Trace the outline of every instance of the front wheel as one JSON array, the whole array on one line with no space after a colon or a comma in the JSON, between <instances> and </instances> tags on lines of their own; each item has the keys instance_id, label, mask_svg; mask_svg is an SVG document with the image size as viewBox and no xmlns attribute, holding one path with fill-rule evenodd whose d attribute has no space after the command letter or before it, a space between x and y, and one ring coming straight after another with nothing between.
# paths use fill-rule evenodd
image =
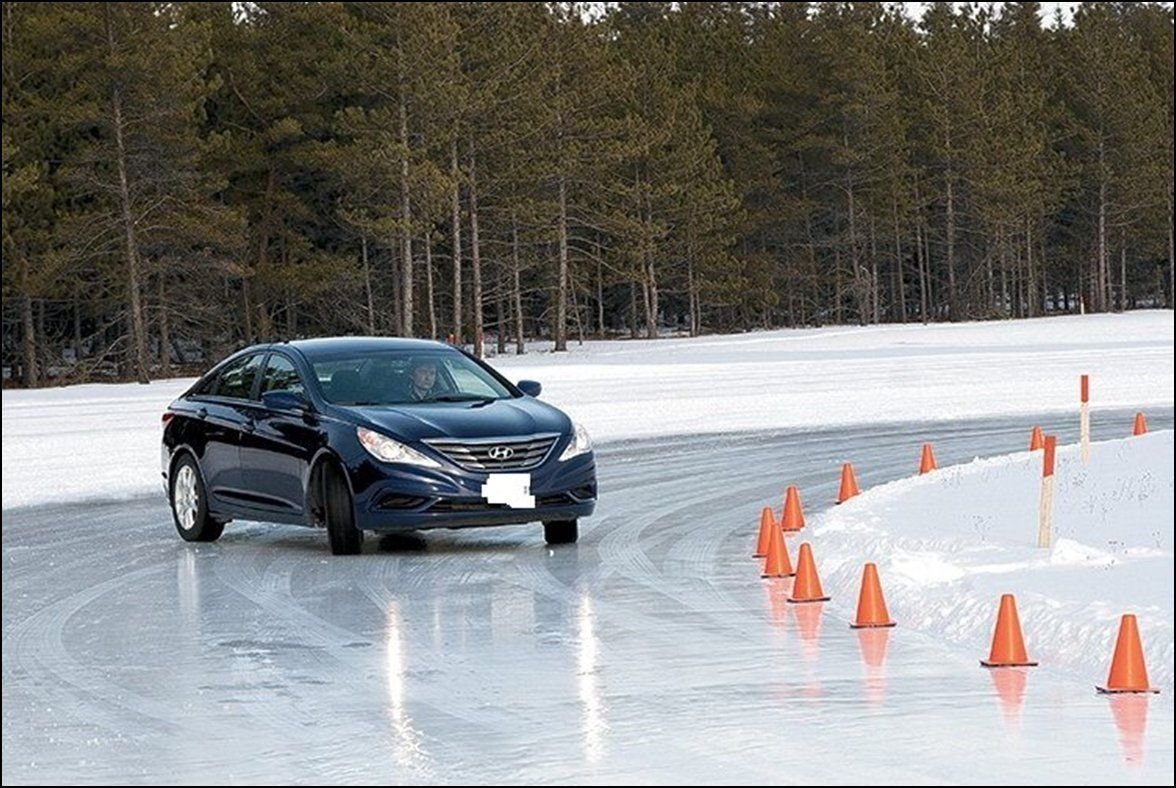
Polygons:
<instances>
[{"instance_id":1,"label":"front wheel","mask_svg":"<svg viewBox=\"0 0 1176 788\"><path fill-rule=\"evenodd\" d=\"M358 554L362 551L363 532L355 527L354 507L350 490L341 470L329 465L323 472L323 493L326 518L326 528L331 551L335 555L351 555Z\"/></svg>"},{"instance_id":2,"label":"front wheel","mask_svg":"<svg viewBox=\"0 0 1176 788\"><path fill-rule=\"evenodd\" d=\"M551 545L576 543L578 539L578 520L571 520L551 521L543 523L544 537L547 544Z\"/></svg>"},{"instance_id":3,"label":"front wheel","mask_svg":"<svg viewBox=\"0 0 1176 788\"><path fill-rule=\"evenodd\" d=\"M220 537L224 528L224 523L213 519L208 512L205 490L196 462L191 455L186 454L178 460L173 469L170 491L170 501L175 525L178 533L187 542L213 542Z\"/></svg>"}]
</instances>

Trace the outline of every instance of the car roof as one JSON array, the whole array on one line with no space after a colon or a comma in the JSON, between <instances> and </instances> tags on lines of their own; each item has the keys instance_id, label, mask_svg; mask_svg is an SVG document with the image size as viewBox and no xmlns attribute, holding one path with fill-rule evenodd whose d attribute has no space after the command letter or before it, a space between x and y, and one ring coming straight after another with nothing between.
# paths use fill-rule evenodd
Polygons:
<instances>
[{"instance_id":1,"label":"car roof","mask_svg":"<svg viewBox=\"0 0 1176 788\"><path fill-rule=\"evenodd\" d=\"M349 336L347 337L331 337L297 340L270 345L274 349L288 347L300 352L309 360L323 357L349 353L362 353L384 351L457 351L450 345L437 341L396 337L379 337Z\"/></svg>"}]
</instances>

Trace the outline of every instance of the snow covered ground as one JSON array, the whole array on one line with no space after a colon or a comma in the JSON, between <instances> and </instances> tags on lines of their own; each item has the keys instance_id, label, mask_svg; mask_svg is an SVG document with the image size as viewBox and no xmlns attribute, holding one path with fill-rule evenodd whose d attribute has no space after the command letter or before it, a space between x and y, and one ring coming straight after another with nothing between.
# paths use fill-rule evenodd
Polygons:
<instances>
[{"instance_id":1,"label":"snow covered ground","mask_svg":"<svg viewBox=\"0 0 1176 788\"><path fill-rule=\"evenodd\" d=\"M573 343L568 354L543 353L540 345L523 357L501 356L491 361L512 379L534 378L544 383L543 397L584 423L597 441L618 441L624 438L962 418L1072 410L1077 407L1079 374L1091 374L1093 408L1169 406L1173 405L1173 312L1153 311L1126 314L927 326L832 327L686 339ZM192 380L184 379L142 385L89 385L37 391L4 391L2 415L3 508L49 503L137 496L158 488L159 414Z\"/></svg>"},{"instance_id":2,"label":"snow covered ground","mask_svg":"<svg viewBox=\"0 0 1176 788\"><path fill-rule=\"evenodd\" d=\"M1101 684L1106 677L1122 613L1137 614L1151 683L1169 693L1173 690L1173 431L1167 430L1142 436L1093 444L1090 463L1082 464L1077 444L1059 448L1055 481L1053 548L1036 548L1042 451L988 458L881 485L813 518L811 537L826 587L843 590L834 597L852 618L864 561L877 562L891 617L902 626L926 631L971 651L979 659L987 656L1001 593L1015 593L1030 658Z\"/></svg>"}]
</instances>

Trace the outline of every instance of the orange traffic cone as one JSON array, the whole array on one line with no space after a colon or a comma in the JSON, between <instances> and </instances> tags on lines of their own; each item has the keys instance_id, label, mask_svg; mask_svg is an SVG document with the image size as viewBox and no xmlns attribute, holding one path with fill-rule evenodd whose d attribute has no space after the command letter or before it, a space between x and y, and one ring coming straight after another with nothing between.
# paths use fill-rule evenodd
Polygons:
<instances>
[{"instance_id":1,"label":"orange traffic cone","mask_svg":"<svg viewBox=\"0 0 1176 788\"><path fill-rule=\"evenodd\" d=\"M884 599L875 563L865 563L855 622L850 624L851 628L884 627L892 627L896 625L896 621L890 620Z\"/></svg>"},{"instance_id":2,"label":"orange traffic cone","mask_svg":"<svg viewBox=\"0 0 1176 788\"><path fill-rule=\"evenodd\" d=\"M1044 448L1044 434L1042 428L1039 426L1035 426L1032 430L1029 448L1030 452Z\"/></svg>"},{"instance_id":3,"label":"orange traffic cone","mask_svg":"<svg viewBox=\"0 0 1176 788\"><path fill-rule=\"evenodd\" d=\"M824 595L817 572L809 542L804 542L800 548L796 577L791 595L787 601L795 603L828 601L830 597Z\"/></svg>"},{"instance_id":4,"label":"orange traffic cone","mask_svg":"<svg viewBox=\"0 0 1176 788\"><path fill-rule=\"evenodd\" d=\"M1134 421L1132 435L1135 436L1143 435L1147 433L1147 426L1145 417L1142 412L1137 412Z\"/></svg>"},{"instance_id":5,"label":"orange traffic cone","mask_svg":"<svg viewBox=\"0 0 1176 788\"><path fill-rule=\"evenodd\" d=\"M782 530L779 526L774 524L770 531L769 544L762 577L766 578L787 577L795 574L788 553Z\"/></svg>"},{"instance_id":6,"label":"orange traffic cone","mask_svg":"<svg viewBox=\"0 0 1176 788\"><path fill-rule=\"evenodd\" d=\"M771 531L776 525L773 512L771 507L762 507L757 544L753 557L758 558L766 557L768 551Z\"/></svg>"},{"instance_id":7,"label":"orange traffic cone","mask_svg":"<svg viewBox=\"0 0 1176 788\"><path fill-rule=\"evenodd\" d=\"M837 503L841 503L859 494L859 491L851 462L843 464L840 487Z\"/></svg>"},{"instance_id":8,"label":"orange traffic cone","mask_svg":"<svg viewBox=\"0 0 1176 788\"><path fill-rule=\"evenodd\" d=\"M923 443L919 472L920 475L936 470L937 467L931 443Z\"/></svg>"},{"instance_id":9,"label":"orange traffic cone","mask_svg":"<svg viewBox=\"0 0 1176 788\"><path fill-rule=\"evenodd\" d=\"M1111 667L1106 686L1097 687L1098 691L1104 693L1159 693L1158 689L1149 686L1145 663L1135 614L1123 614L1121 621Z\"/></svg>"},{"instance_id":10,"label":"orange traffic cone","mask_svg":"<svg viewBox=\"0 0 1176 788\"><path fill-rule=\"evenodd\" d=\"M988 660L981 660L981 665L986 667L1037 666L1037 662L1028 659L1023 639L1015 602L1015 597L1011 594L1004 594L1001 598L996 627Z\"/></svg>"},{"instance_id":11,"label":"orange traffic cone","mask_svg":"<svg viewBox=\"0 0 1176 788\"><path fill-rule=\"evenodd\" d=\"M799 497L798 489L794 484L787 488L782 518L782 528L786 531L797 531L805 527L805 520Z\"/></svg>"}]
</instances>

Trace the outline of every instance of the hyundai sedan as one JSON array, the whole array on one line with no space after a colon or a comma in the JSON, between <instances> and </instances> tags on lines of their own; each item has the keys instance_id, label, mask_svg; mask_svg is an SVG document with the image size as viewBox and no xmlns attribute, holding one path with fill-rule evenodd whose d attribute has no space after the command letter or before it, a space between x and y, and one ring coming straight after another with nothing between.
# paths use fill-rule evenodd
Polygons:
<instances>
[{"instance_id":1,"label":"hyundai sedan","mask_svg":"<svg viewBox=\"0 0 1176 788\"><path fill-rule=\"evenodd\" d=\"M188 542L214 541L232 519L299 524L325 528L333 554L360 553L364 533L542 522L548 544L572 543L578 539L578 518L592 514L597 494L594 457L588 433L558 409L537 399L542 387L535 380L513 384L482 361L453 346L437 342L395 338L323 338L249 347L223 360L168 407L163 415L162 474L178 534Z\"/></svg>"}]
</instances>

